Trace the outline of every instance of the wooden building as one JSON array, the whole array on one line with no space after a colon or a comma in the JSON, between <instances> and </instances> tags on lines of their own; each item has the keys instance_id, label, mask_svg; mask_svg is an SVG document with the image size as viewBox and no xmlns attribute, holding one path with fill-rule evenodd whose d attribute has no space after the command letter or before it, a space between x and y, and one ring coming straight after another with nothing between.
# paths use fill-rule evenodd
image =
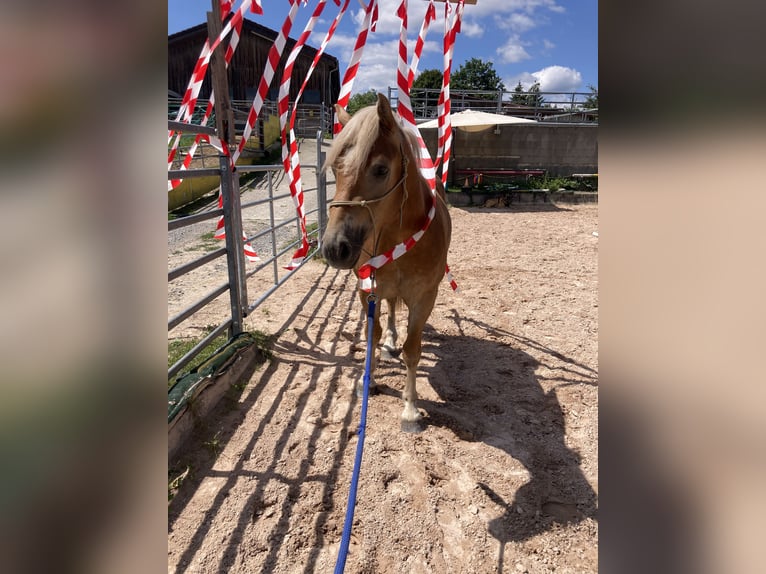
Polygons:
<instances>
[{"instance_id":1,"label":"wooden building","mask_svg":"<svg viewBox=\"0 0 766 574\"><path fill-rule=\"evenodd\" d=\"M230 97L234 100L253 101L267 59L267 55L278 33L255 22L244 18L240 42L229 66ZM184 94L207 36L207 23L168 36L168 90L180 95ZM336 102L340 92L340 75L338 59L324 52L301 98L302 103L331 105ZM314 47L305 45L294 65L290 91L290 101L294 100L306 76L317 51ZM296 41L290 37L287 42L269 90L268 100L276 101L283 71L288 56ZM208 99L210 94L210 74L208 73L201 88L199 99ZM223 44L228 45L228 38Z\"/></svg>"}]
</instances>

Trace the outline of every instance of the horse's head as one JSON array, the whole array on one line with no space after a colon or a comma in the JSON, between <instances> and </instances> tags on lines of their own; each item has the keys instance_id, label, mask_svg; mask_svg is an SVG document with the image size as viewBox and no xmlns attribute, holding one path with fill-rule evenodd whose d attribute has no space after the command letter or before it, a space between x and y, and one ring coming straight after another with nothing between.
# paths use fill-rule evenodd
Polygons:
<instances>
[{"instance_id":1,"label":"horse's head","mask_svg":"<svg viewBox=\"0 0 766 574\"><path fill-rule=\"evenodd\" d=\"M371 239L371 246L385 227L394 224L399 225L401 210L405 199L408 156L405 151L410 144L394 115L387 99L379 93L377 105L364 108L352 116L336 104L336 112L343 128L329 149L325 167L333 170L336 181L336 193L330 205L327 228L323 237L322 254L329 264L337 268L346 269L354 267L366 242Z\"/></svg>"}]
</instances>

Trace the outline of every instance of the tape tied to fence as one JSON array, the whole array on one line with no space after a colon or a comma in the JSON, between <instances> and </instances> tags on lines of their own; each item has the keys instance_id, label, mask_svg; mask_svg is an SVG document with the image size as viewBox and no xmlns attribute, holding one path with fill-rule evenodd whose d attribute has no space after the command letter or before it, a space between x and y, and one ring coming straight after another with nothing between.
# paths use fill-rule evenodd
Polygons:
<instances>
[{"instance_id":1,"label":"tape tied to fence","mask_svg":"<svg viewBox=\"0 0 766 574\"><path fill-rule=\"evenodd\" d=\"M289 110L289 95L293 68L298 56L310 37L315 24L320 17L326 4L326 0L320 0L288 58L283 73L278 96L278 107L282 144L282 162L289 179L290 193L298 215L301 232L301 246L294 253L290 262L285 268L291 270L302 264L310 248L306 225L298 143L294 130L300 100L311 77L348 6L350 0L345 0L315 55L293 103L293 107L288 126L287 117ZM336 4L340 6L340 0L335 0Z\"/></svg>"},{"instance_id":2,"label":"tape tied to fence","mask_svg":"<svg viewBox=\"0 0 766 574\"><path fill-rule=\"evenodd\" d=\"M366 6L363 22L355 43L353 51L343 79L337 105L345 109L349 102L354 81L358 71L360 63L369 33L375 31L378 18L378 0L370 0L370 3ZM334 134L338 134L342 127L336 114L333 129Z\"/></svg>"},{"instance_id":3,"label":"tape tied to fence","mask_svg":"<svg viewBox=\"0 0 766 574\"><path fill-rule=\"evenodd\" d=\"M424 44L428 27L435 17L435 6L430 1L416 44L411 63L407 65L407 37L408 19L407 0L402 0L397 11L401 21L397 68L398 103L397 109L404 128L410 130L415 136L418 143L419 161L419 170L428 183L432 198L432 204L422 228L415 233L411 237L369 260L358 269L359 286L363 291L370 292L375 288L373 276L373 272L388 263L397 259L413 248L430 226L435 216L437 199L435 167L415 121L411 105L410 92ZM446 56L449 47L454 46L455 35L460 28L453 23L445 25L445 66L448 61ZM457 291L458 287L447 265L445 275L452 289ZM444 80L449 82L449 72L445 71ZM461 0L459 7L463 5Z\"/></svg>"}]
</instances>

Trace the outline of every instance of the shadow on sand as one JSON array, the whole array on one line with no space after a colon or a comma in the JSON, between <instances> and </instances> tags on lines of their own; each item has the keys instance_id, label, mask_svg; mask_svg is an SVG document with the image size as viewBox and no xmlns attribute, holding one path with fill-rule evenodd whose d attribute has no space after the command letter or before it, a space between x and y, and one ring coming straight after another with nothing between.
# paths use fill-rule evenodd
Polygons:
<instances>
[{"instance_id":1,"label":"shadow on sand","mask_svg":"<svg viewBox=\"0 0 766 574\"><path fill-rule=\"evenodd\" d=\"M518 489L510 501L499 493L507 490L507 486L482 482L477 484L492 502L504 509L504 514L488 522L488 532L500 542L497 572L503 572L504 551L507 542L520 542L553 528L555 524L572 524L588 518L597 519L597 496L583 474L579 455L566 445L564 415L555 391L563 386L597 386L597 372L536 341L496 328L480 321L461 317L453 310L453 318L461 334L456 336L444 335L427 326L423 338L423 352L437 358L434 367L421 367L420 377L425 376L443 402L419 400L419 408L425 412L425 424L449 429L460 440L472 442L479 441L500 449L524 465L531 478ZM536 372L540 366L549 368L554 375L547 377L549 392L545 391ZM468 324L483 331L484 337L465 336L463 328ZM398 396L400 392L383 385L378 386L378 392ZM539 361L523 349L534 351Z\"/></svg>"}]
</instances>

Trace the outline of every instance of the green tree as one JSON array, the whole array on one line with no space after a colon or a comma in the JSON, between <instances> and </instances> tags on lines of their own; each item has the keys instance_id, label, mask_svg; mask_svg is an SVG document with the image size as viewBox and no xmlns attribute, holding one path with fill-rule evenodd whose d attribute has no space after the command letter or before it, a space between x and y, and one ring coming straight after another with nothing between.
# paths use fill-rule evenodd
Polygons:
<instances>
[{"instance_id":1,"label":"green tree","mask_svg":"<svg viewBox=\"0 0 766 574\"><path fill-rule=\"evenodd\" d=\"M413 108L419 117L431 117L435 112L439 95L441 91L443 76L443 71L436 69L429 69L423 71L413 82L412 88L410 94Z\"/></svg>"},{"instance_id":2,"label":"green tree","mask_svg":"<svg viewBox=\"0 0 766 574\"><path fill-rule=\"evenodd\" d=\"M486 62L477 58L472 58L460 66L451 76L450 83L452 89L457 90L486 90L497 91L505 88L504 84L495 70L492 62ZM487 95L488 99L494 98L494 95Z\"/></svg>"},{"instance_id":3,"label":"green tree","mask_svg":"<svg viewBox=\"0 0 766 574\"><path fill-rule=\"evenodd\" d=\"M377 101L377 91L371 89L366 92L354 94L349 100L347 107L348 114L353 114L360 109L376 103Z\"/></svg>"},{"instance_id":4,"label":"green tree","mask_svg":"<svg viewBox=\"0 0 766 574\"><path fill-rule=\"evenodd\" d=\"M430 69L422 71L413 82L412 89L413 94L416 88L433 89L440 90L442 86L443 72L437 69Z\"/></svg>"},{"instance_id":5,"label":"green tree","mask_svg":"<svg viewBox=\"0 0 766 574\"><path fill-rule=\"evenodd\" d=\"M520 80L513 91L513 94L511 98L511 102L515 104L522 105L526 105L526 97L524 94L524 89Z\"/></svg>"},{"instance_id":6,"label":"green tree","mask_svg":"<svg viewBox=\"0 0 766 574\"><path fill-rule=\"evenodd\" d=\"M543 97L540 93L540 86L539 82L535 82L529 89L526 98L526 105L532 107L545 107L545 102Z\"/></svg>"},{"instance_id":7,"label":"green tree","mask_svg":"<svg viewBox=\"0 0 766 574\"><path fill-rule=\"evenodd\" d=\"M587 97L582 106L587 109L598 109L598 88L593 86L589 84L588 87L591 92Z\"/></svg>"},{"instance_id":8,"label":"green tree","mask_svg":"<svg viewBox=\"0 0 766 574\"><path fill-rule=\"evenodd\" d=\"M540 86L539 82L534 83L527 91L524 90L520 80L514 89L511 99L511 103L532 107L544 107L545 105L544 99L540 93Z\"/></svg>"}]
</instances>

